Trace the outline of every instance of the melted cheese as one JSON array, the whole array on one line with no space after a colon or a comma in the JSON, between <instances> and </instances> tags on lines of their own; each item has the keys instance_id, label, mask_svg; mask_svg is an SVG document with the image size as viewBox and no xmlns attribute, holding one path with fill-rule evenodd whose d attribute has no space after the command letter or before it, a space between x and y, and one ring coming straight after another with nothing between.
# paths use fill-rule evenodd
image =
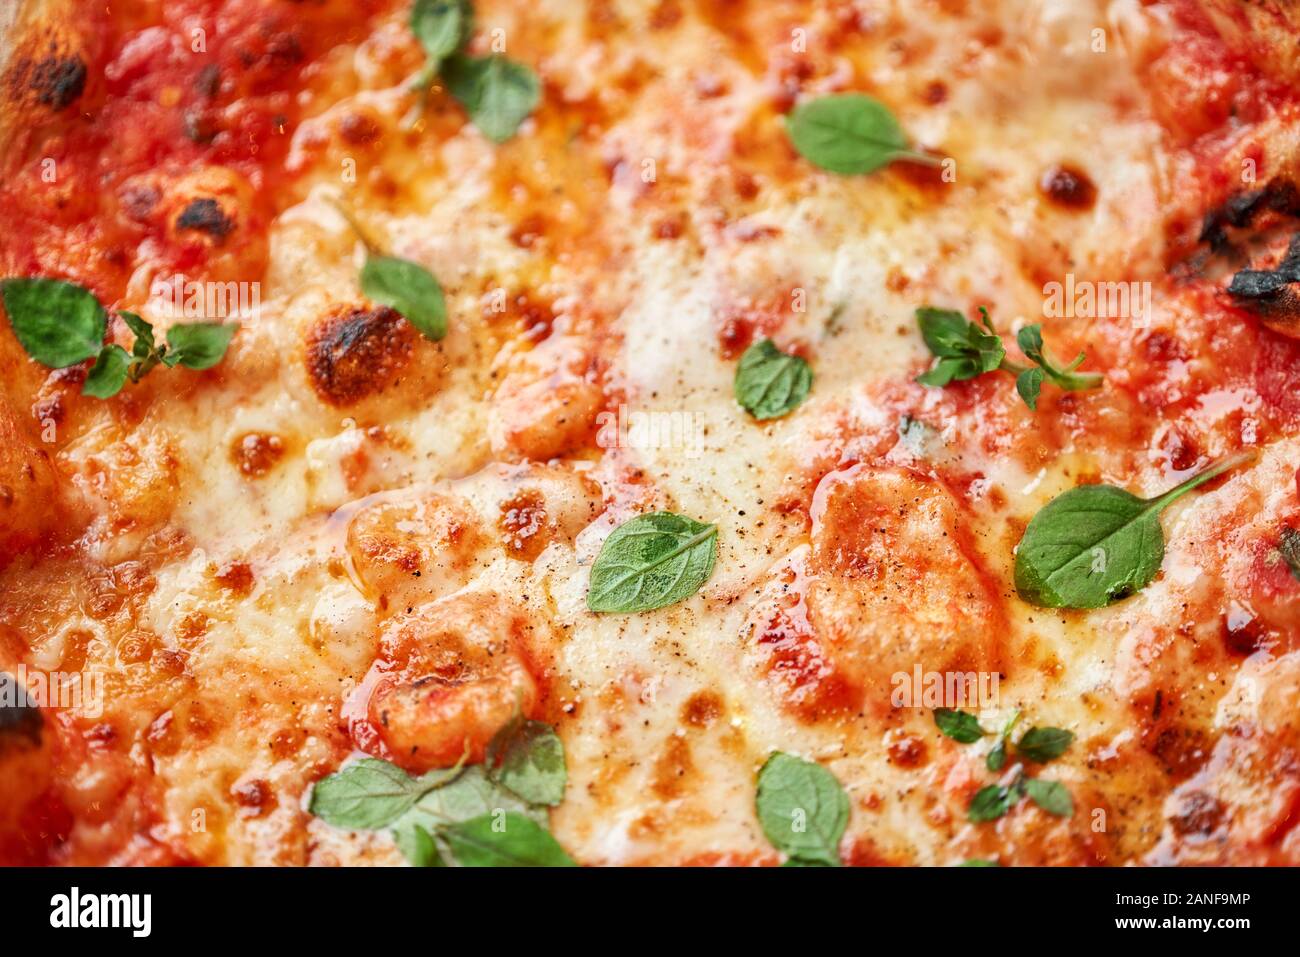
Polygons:
<instances>
[{"instance_id":1,"label":"melted cheese","mask_svg":"<svg viewBox=\"0 0 1300 957\"><path fill-rule=\"evenodd\" d=\"M1160 328L1175 336L1191 300L1165 276L1170 167L1182 160L1142 94L1149 64L1179 28L1166 7L1128 2L953 4L743 4L634 0L607 5L479 0L478 30L504 29L509 53L534 65L546 81L546 102L515 140L493 147L438 90L412 130L408 81L418 61L400 9L380 12L363 42L337 46L316 64L284 163L293 180L271 224L259 306L214 374L151 375L131 408L81 402L75 435L58 446L57 464L91 515L72 558L11 564L0 621L22 637L20 658L54 669L74 660L108 675L115 746L65 750L60 797L78 813L57 857L73 862L191 859L214 863L398 863L387 836L337 833L302 810L307 789L362 745L353 708L395 627L494 602L535 624L525 643L547 678L540 710L565 739L570 785L551 828L580 863L776 862L754 818L754 773L774 749L824 762L847 788L853 809L844 851L850 861L946 864L977 856L1027 864L1218 859L1189 836L1185 803L1209 792L1242 858L1264 859L1269 820L1237 824L1256 785L1229 729L1262 723L1281 749L1295 738L1270 701L1294 701L1294 602L1269 618L1277 661L1233 657L1219 638L1223 608L1253 588L1244 556L1295 508L1296 419L1262 409L1252 380L1197 389L1199 453L1264 442L1261 464L1170 512L1163 577L1134 599L1097 612L1045 612L1019 602L1010 583L1013 549L1028 518L1057 492L1100 477L1149 494L1174 484L1155 437L1180 416L1147 407L1124 382L1116 351ZM994 825L965 822L988 744L961 747L937 734L929 709L881 707L896 670L943 670L954 660L999 675L999 697L978 711L987 729L1012 715L1073 730L1079 741L1049 772L1075 794L1076 817L1062 822L1026 806ZM429 267L446 286L450 331L440 344L417 339L393 376L351 402L328 402L313 379L308 333L329 314L364 305L355 281L363 250L331 203L342 201L385 248ZM911 383L929 360L911 316L922 305L990 308L1003 333L1040 320L1059 353L1084 345L1109 376L1105 394L1048 398L1037 418L1017 403L1008 377L941 392ZM655 507L719 525L718 568L696 596L653 614L596 616L585 609L586 575L610 528ZM946 180L897 166L867 178L818 173L787 146L778 106L790 82L806 94L865 88L891 104L917 143L955 161ZM734 404L728 322L804 351L816 374L811 398L789 417L759 425ZM1043 316L1044 281L1151 281L1158 289L1155 316L1112 321ZM812 655L847 683L849 707L801 710L762 642L776 614L791 655ZM894 580L854 607L870 586L818 552L877 548L852 516L895 506L909 517L888 526ZM1038 181L1059 163L1085 168L1099 199L1082 212L1045 201ZM106 615L83 600L88 580L134 560L149 576ZM620 411L668 430L605 448L593 441L596 413ZM545 536L524 554L501 517L523 492L537 497ZM119 302L165 327L171 320L146 298L157 264L143 256ZM240 472L237 449L248 434L277 437L278 456L258 475ZM1212 348L1197 344L1188 376L1213 374ZM813 502L838 494L848 503L819 516ZM903 415L922 424L919 439L899 435ZM1259 438L1242 411L1273 423Z\"/></svg>"}]
</instances>

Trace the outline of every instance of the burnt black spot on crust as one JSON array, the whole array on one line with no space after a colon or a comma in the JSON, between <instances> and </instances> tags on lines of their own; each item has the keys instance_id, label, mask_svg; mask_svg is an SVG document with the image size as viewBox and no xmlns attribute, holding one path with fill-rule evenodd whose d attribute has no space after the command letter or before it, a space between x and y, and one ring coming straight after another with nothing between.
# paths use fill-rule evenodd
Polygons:
<instances>
[{"instance_id":1,"label":"burnt black spot on crust","mask_svg":"<svg viewBox=\"0 0 1300 957\"><path fill-rule=\"evenodd\" d=\"M176 220L177 228L204 232L220 242L234 229L234 223L226 216L217 200L210 198L202 198L191 201Z\"/></svg>"},{"instance_id":2,"label":"burnt black spot on crust","mask_svg":"<svg viewBox=\"0 0 1300 957\"><path fill-rule=\"evenodd\" d=\"M79 56L50 56L34 64L30 75L29 86L36 93L37 101L57 112L65 109L81 96L85 86L87 72L85 64Z\"/></svg>"},{"instance_id":3,"label":"burnt black spot on crust","mask_svg":"<svg viewBox=\"0 0 1300 957\"><path fill-rule=\"evenodd\" d=\"M1292 217L1300 216L1300 190L1290 181L1275 179L1262 188L1238 193L1205 215L1198 242L1208 242L1214 252L1219 254L1232 250L1227 231L1227 227L1240 228L1248 227L1262 212L1269 211Z\"/></svg>"},{"instance_id":4,"label":"burnt black spot on crust","mask_svg":"<svg viewBox=\"0 0 1300 957\"><path fill-rule=\"evenodd\" d=\"M0 744L17 737L26 737L33 745L39 745L44 720L39 710L29 699L26 691L13 676L6 672L0 671Z\"/></svg>"},{"instance_id":5,"label":"burnt black spot on crust","mask_svg":"<svg viewBox=\"0 0 1300 957\"><path fill-rule=\"evenodd\" d=\"M1241 270L1235 274L1228 288L1229 294L1242 306L1263 317L1292 323L1300 318L1300 296L1294 286L1300 282L1300 232L1291 239L1286 255L1276 268L1271 270Z\"/></svg>"},{"instance_id":6,"label":"burnt black spot on crust","mask_svg":"<svg viewBox=\"0 0 1300 957\"><path fill-rule=\"evenodd\" d=\"M332 405L345 406L382 391L392 384L410 359L414 345L414 333L409 324L393 309L386 307L367 309L350 307L321 319L308 333L306 343L306 365L313 387L324 401Z\"/></svg>"}]
</instances>

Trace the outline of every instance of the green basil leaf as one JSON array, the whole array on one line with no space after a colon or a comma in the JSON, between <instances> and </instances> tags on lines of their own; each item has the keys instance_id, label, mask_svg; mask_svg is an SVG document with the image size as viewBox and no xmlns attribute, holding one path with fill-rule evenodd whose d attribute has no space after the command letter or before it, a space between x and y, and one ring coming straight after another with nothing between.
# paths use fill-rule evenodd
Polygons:
<instances>
[{"instance_id":1,"label":"green basil leaf","mask_svg":"<svg viewBox=\"0 0 1300 957\"><path fill-rule=\"evenodd\" d=\"M984 859L970 859L958 865L960 867L999 867L1000 865L995 861Z\"/></svg>"},{"instance_id":2,"label":"green basil leaf","mask_svg":"<svg viewBox=\"0 0 1300 957\"><path fill-rule=\"evenodd\" d=\"M717 553L717 528L673 513L655 512L635 517L616 528L605 541L593 565L587 596L587 604L590 611L630 613L657 609L683 600L698 590L712 574Z\"/></svg>"},{"instance_id":3,"label":"green basil leaf","mask_svg":"<svg viewBox=\"0 0 1300 957\"><path fill-rule=\"evenodd\" d=\"M498 811L516 812L545 823L546 812L531 807L526 801L491 780L481 764L458 770L452 780L424 785L423 793L394 825L394 829L416 825L423 826L432 833L449 824L462 822Z\"/></svg>"},{"instance_id":4,"label":"green basil leaf","mask_svg":"<svg viewBox=\"0 0 1300 957\"><path fill-rule=\"evenodd\" d=\"M974 743L987 733L981 728L976 717L964 711L944 708L939 708L934 711L933 715L936 725L943 734L954 740L964 744Z\"/></svg>"},{"instance_id":5,"label":"green basil leaf","mask_svg":"<svg viewBox=\"0 0 1300 957\"><path fill-rule=\"evenodd\" d=\"M66 368L100 354L107 325L107 315L98 301L90 292L75 284L46 278L10 278L0 281L0 294L17 338L31 359L52 368Z\"/></svg>"},{"instance_id":6,"label":"green basil leaf","mask_svg":"<svg viewBox=\"0 0 1300 957\"><path fill-rule=\"evenodd\" d=\"M173 326L169 329L167 335L168 351L165 358L170 360L169 365L178 364L194 370L205 370L221 362L238 325L212 322L200 322Z\"/></svg>"},{"instance_id":7,"label":"green basil leaf","mask_svg":"<svg viewBox=\"0 0 1300 957\"><path fill-rule=\"evenodd\" d=\"M1280 534L1278 550L1286 563L1293 577L1300 581L1300 532L1288 526L1284 526Z\"/></svg>"},{"instance_id":8,"label":"green basil leaf","mask_svg":"<svg viewBox=\"0 0 1300 957\"><path fill-rule=\"evenodd\" d=\"M965 357L972 348L971 332L973 325L963 314L955 310L941 309L927 306L918 308L914 313L919 329L927 346L934 356L958 358ZM980 333L977 327L974 332Z\"/></svg>"},{"instance_id":9,"label":"green basil leaf","mask_svg":"<svg viewBox=\"0 0 1300 957\"><path fill-rule=\"evenodd\" d=\"M1044 359L1043 350L1043 341L1040 323L1023 327L1017 334L1017 343L1024 354L1032 361L1042 363Z\"/></svg>"},{"instance_id":10,"label":"green basil leaf","mask_svg":"<svg viewBox=\"0 0 1300 957\"><path fill-rule=\"evenodd\" d=\"M820 168L842 174L867 174L901 157L912 156L907 136L889 109L877 99L858 93L843 93L824 96L800 103L786 117L786 129L792 143L801 156Z\"/></svg>"},{"instance_id":11,"label":"green basil leaf","mask_svg":"<svg viewBox=\"0 0 1300 957\"><path fill-rule=\"evenodd\" d=\"M987 769L992 772L1000 772L1005 764L1007 753L1005 737L999 737L993 748L987 753L985 763Z\"/></svg>"},{"instance_id":12,"label":"green basil leaf","mask_svg":"<svg viewBox=\"0 0 1300 957\"><path fill-rule=\"evenodd\" d=\"M492 142L502 143L514 136L520 125L535 109L540 99L541 87L537 76L529 67L509 60L502 56L474 57L458 54L446 59L442 74L450 92L462 105L478 130Z\"/></svg>"},{"instance_id":13,"label":"green basil leaf","mask_svg":"<svg viewBox=\"0 0 1300 957\"><path fill-rule=\"evenodd\" d=\"M1015 583L1021 598L1041 607L1098 608L1122 599L1145 587L1157 574L1164 556L1164 538L1158 515L1166 506L1204 482L1256 458L1251 451L1209 467L1163 495L1145 501L1117 487L1102 485L1081 486L1057 496L1031 519L1019 544L1015 562Z\"/></svg>"},{"instance_id":14,"label":"green basil leaf","mask_svg":"<svg viewBox=\"0 0 1300 957\"><path fill-rule=\"evenodd\" d=\"M1040 324L1023 327L1016 336L1021 351L1039 368L1023 371L1017 381L1018 390L1030 408L1035 409L1039 388L1044 378L1048 378L1058 387L1067 390L1079 390L1099 388L1104 380L1100 373L1079 373L1075 371L1085 360L1085 355L1081 352L1070 365L1064 368L1058 367L1046 353ZM1031 403L1029 392L1034 399Z\"/></svg>"},{"instance_id":15,"label":"green basil leaf","mask_svg":"<svg viewBox=\"0 0 1300 957\"><path fill-rule=\"evenodd\" d=\"M535 821L517 813L507 812L502 814L488 814L443 828L442 834L459 865L472 867L571 867L576 865L551 834Z\"/></svg>"},{"instance_id":16,"label":"green basil leaf","mask_svg":"<svg viewBox=\"0 0 1300 957\"><path fill-rule=\"evenodd\" d=\"M416 0L411 10L410 25L412 32L423 48L428 60L427 68L436 72L444 59L457 51L468 38L472 25L472 9L466 0Z\"/></svg>"},{"instance_id":17,"label":"green basil leaf","mask_svg":"<svg viewBox=\"0 0 1300 957\"><path fill-rule=\"evenodd\" d=\"M429 340L438 341L447 334L446 306L442 289L436 278L421 265L401 258L369 254L360 275L360 283L363 294L374 302L393 308Z\"/></svg>"},{"instance_id":18,"label":"green basil leaf","mask_svg":"<svg viewBox=\"0 0 1300 957\"><path fill-rule=\"evenodd\" d=\"M738 363L733 385L736 401L755 418L761 420L777 418L786 414L802 403L809 393L812 382L812 372L807 362L800 357L781 352L772 340L764 339L748 347Z\"/></svg>"},{"instance_id":19,"label":"green basil leaf","mask_svg":"<svg viewBox=\"0 0 1300 957\"><path fill-rule=\"evenodd\" d=\"M1025 732L1016 745L1017 754L1036 763L1045 763L1059 757L1069 746L1074 738L1074 734L1067 730L1056 728L1042 728L1034 727Z\"/></svg>"},{"instance_id":20,"label":"green basil leaf","mask_svg":"<svg viewBox=\"0 0 1300 957\"><path fill-rule=\"evenodd\" d=\"M152 353L156 345L152 325L135 313L127 311L119 311L118 313L135 337L132 351L132 355L138 359L147 359Z\"/></svg>"},{"instance_id":21,"label":"green basil leaf","mask_svg":"<svg viewBox=\"0 0 1300 957\"><path fill-rule=\"evenodd\" d=\"M1035 367L1024 370L1018 375L1016 381L1017 392L1031 411L1036 411L1038 401L1044 376L1042 369Z\"/></svg>"},{"instance_id":22,"label":"green basil leaf","mask_svg":"<svg viewBox=\"0 0 1300 957\"><path fill-rule=\"evenodd\" d=\"M83 385L82 393L95 398L106 399L116 395L125 384L131 359L128 353L119 345L111 344L103 346L95 363L90 370Z\"/></svg>"},{"instance_id":23,"label":"green basil leaf","mask_svg":"<svg viewBox=\"0 0 1300 957\"><path fill-rule=\"evenodd\" d=\"M915 378L916 382L923 385L935 387L942 387L947 385L951 382L973 378L981 373L979 365L966 358L941 358L931 369Z\"/></svg>"},{"instance_id":24,"label":"green basil leaf","mask_svg":"<svg viewBox=\"0 0 1300 957\"><path fill-rule=\"evenodd\" d=\"M493 739L489 746L487 763L491 778L531 804L553 806L559 805L564 797L567 775L563 743L553 728L545 723L529 720L509 722Z\"/></svg>"},{"instance_id":25,"label":"green basil leaf","mask_svg":"<svg viewBox=\"0 0 1300 957\"><path fill-rule=\"evenodd\" d=\"M921 307L916 310L916 320L924 341L929 349L939 360L932 369L916 378L917 383L930 386L943 386L953 381L970 379L998 368L1005 357L1005 348L1000 337L993 331L985 311L984 315L985 329L968 320L960 312L932 307Z\"/></svg>"},{"instance_id":26,"label":"green basil leaf","mask_svg":"<svg viewBox=\"0 0 1300 957\"><path fill-rule=\"evenodd\" d=\"M393 833L394 841L410 865L416 867L442 867L447 866L432 835L425 827L411 819L404 817L393 825Z\"/></svg>"},{"instance_id":27,"label":"green basil leaf","mask_svg":"<svg viewBox=\"0 0 1300 957\"><path fill-rule=\"evenodd\" d=\"M1021 794L1019 785L989 785L977 792L968 808L968 820L979 823L995 820L1003 816L1020 800Z\"/></svg>"},{"instance_id":28,"label":"green basil leaf","mask_svg":"<svg viewBox=\"0 0 1300 957\"><path fill-rule=\"evenodd\" d=\"M848 796L831 772L817 764L776 751L768 759L759 773L757 781L756 813L764 833L775 848L803 864L840 865L839 845L847 826L850 809Z\"/></svg>"},{"instance_id":29,"label":"green basil leaf","mask_svg":"<svg viewBox=\"0 0 1300 957\"><path fill-rule=\"evenodd\" d=\"M413 806L427 786L389 762L367 757L317 782L313 789L308 810L333 826L346 829L376 829L394 822Z\"/></svg>"},{"instance_id":30,"label":"green basil leaf","mask_svg":"<svg viewBox=\"0 0 1300 957\"><path fill-rule=\"evenodd\" d=\"M1072 816L1074 809L1070 793L1060 782L1037 779L1028 779L1022 783L1025 794L1036 804L1045 811L1055 816L1064 817Z\"/></svg>"}]
</instances>

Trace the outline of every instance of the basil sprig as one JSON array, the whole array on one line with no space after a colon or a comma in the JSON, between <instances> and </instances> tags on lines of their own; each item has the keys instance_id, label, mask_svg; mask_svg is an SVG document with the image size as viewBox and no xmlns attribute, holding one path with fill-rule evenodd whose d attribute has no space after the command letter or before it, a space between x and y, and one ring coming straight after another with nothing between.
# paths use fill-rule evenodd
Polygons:
<instances>
[{"instance_id":1,"label":"basil sprig","mask_svg":"<svg viewBox=\"0 0 1300 957\"><path fill-rule=\"evenodd\" d=\"M483 57L472 56L462 52L472 33L473 10L468 0L416 0L410 19L411 30L425 51L426 62L415 84L420 93L421 109L433 80L440 75L451 95L457 99L481 133L496 144L511 138L540 101L541 85L537 76L529 67L496 54Z\"/></svg>"},{"instance_id":2,"label":"basil sprig","mask_svg":"<svg viewBox=\"0 0 1300 957\"><path fill-rule=\"evenodd\" d=\"M1042 384L1045 378L1063 390L1072 391L1097 388L1101 386L1103 377L1097 373L1080 373L1075 371L1085 360L1085 353L1081 351L1072 362L1063 367L1058 366L1045 352L1040 324L1035 324L1022 328L1017 334L1017 342L1022 352L1036 365L1018 370L1016 379L1017 391L1030 409L1035 411ZM1007 371L1015 371L1014 367Z\"/></svg>"},{"instance_id":3,"label":"basil sprig","mask_svg":"<svg viewBox=\"0 0 1300 957\"><path fill-rule=\"evenodd\" d=\"M749 347L738 362L733 388L737 402L757 420L767 420L783 416L802 403L809 393L812 382L812 372L807 362L800 357L781 352L771 339L762 339Z\"/></svg>"},{"instance_id":4,"label":"basil sprig","mask_svg":"<svg viewBox=\"0 0 1300 957\"><path fill-rule=\"evenodd\" d=\"M362 759L316 783L308 809L330 825L347 829L390 829L400 850L413 866L443 866L449 861L464 866L574 866L573 862L548 831L545 807L558 805L563 798L566 779L563 745L553 729L543 723L514 719L492 739L487 765L459 766L414 777L389 762L371 758Z\"/></svg>"},{"instance_id":5,"label":"basil sprig","mask_svg":"<svg viewBox=\"0 0 1300 957\"><path fill-rule=\"evenodd\" d=\"M1088 485L1069 490L1053 499L1031 519L1016 551L1015 584L1022 599L1037 606L1082 609L1102 607L1132 595L1150 583L1162 564L1165 544L1159 516L1163 509L1195 488L1228 471L1254 461L1258 454L1249 450L1209 466L1166 493L1144 500L1120 488L1106 485Z\"/></svg>"},{"instance_id":6,"label":"basil sprig","mask_svg":"<svg viewBox=\"0 0 1300 957\"><path fill-rule=\"evenodd\" d=\"M792 143L801 156L822 169L845 175L870 173L897 159L905 159L932 164L939 162L933 157L911 149L908 138L891 111L878 99L859 93L843 93L824 96L804 102L795 107L786 118L786 129Z\"/></svg>"},{"instance_id":7,"label":"basil sprig","mask_svg":"<svg viewBox=\"0 0 1300 957\"><path fill-rule=\"evenodd\" d=\"M820 765L780 752L774 752L766 761L757 777L756 814L764 833L772 845L789 857L784 866L837 866L841 864L839 845L848 824L850 809L848 796L833 774Z\"/></svg>"},{"instance_id":8,"label":"basil sprig","mask_svg":"<svg viewBox=\"0 0 1300 957\"><path fill-rule=\"evenodd\" d=\"M118 312L135 339L129 352L118 344L102 342L107 331L108 314L92 293L75 283L45 278L10 278L0 281L0 294L17 338L32 359L51 368L65 368L95 358L83 384L82 393L103 400L117 394L128 381L137 382L157 365L205 370L217 364L224 356L238 326L213 321L173 325L168 331L166 344L157 345L152 326L134 312Z\"/></svg>"},{"instance_id":9,"label":"basil sprig","mask_svg":"<svg viewBox=\"0 0 1300 957\"><path fill-rule=\"evenodd\" d=\"M1099 388L1104 380L1100 374L1076 372L1086 357L1082 352L1068 365L1061 367L1045 351L1040 324L1023 327L1017 335L1017 344L1033 364L1028 366L1008 359L1003 343L993 326L986 308L980 307L982 326L968 320L958 311L925 307L916 310L916 318L924 341L937 360L930 370L916 377L918 383L929 386L942 387L953 381L967 380L999 369L1015 375L1017 391L1028 407L1035 412L1044 379L1069 391Z\"/></svg>"},{"instance_id":10,"label":"basil sprig","mask_svg":"<svg viewBox=\"0 0 1300 957\"><path fill-rule=\"evenodd\" d=\"M1046 763L1060 756L1074 740L1074 734L1068 730L1052 727L1033 727L1023 734L1014 746L1018 755L1035 763ZM981 726L973 714L955 709L939 708L932 712L936 726L946 736L962 744L975 743L988 734ZM989 771L1000 772L1005 764L1011 736L1022 714L1017 710L999 732L995 743L986 756L986 766Z\"/></svg>"},{"instance_id":11,"label":"basil sprig","mask_svg":"<svg viewBox=\"0 0 1300 957\"><path fill-rule=\"evenodd\" d=\"M1050 815L1062 817L1071 817L1074 810L1072 798L1067 788L1060 782L1029 778L1018 772L1010 782L988 785L977 792L968 807L967 816L970 821L980 823L995 820L1005 815L1019 803L1021 799L1027 797Z\"/></svg>"},{"instance_id":12,"label":"basil sprig","mask_svg":"<svg viewBox=\"0 0 1300 957\"><path fill-rule=\"evenodd\" d=\"M448 326L445 299L441 285L431 272L417 262L386 254L343 204L334 201L333 204L365 247L366 259L358 277L362 294L374 302L394 309L428 340L437 342L446 336Z\"/></svg>"},{"instance_id":13,"label":"basil sprig","mask_svg":"<svg viewBox=\"0 0 1300 957\"><path fill-rule=\"evenodd\" d=\"M587 596L587 607L594 612L632 613L657 609L680 601L697 591L712 574L717 553L717 527L668 512L655 512L638 516L617 527L606 539L592 568Z\"/></svg>"},{"instance_id":14,"label":"basil sprig","mask_svg":"<svg viewBox=\"0 0 1300 957\"><path fill-rule=\"evenodd\" d=\"M980 309L984 328L968 320L959 311L942 309L927 306L916 309L916 317L921 334L928 348L939 360L930 370L916 377L916 381L924 385L942 387L953 381L969 379L998 369L1005 358L1005 347L993 327L986 309Z\"/></svg>"}]
</instances>

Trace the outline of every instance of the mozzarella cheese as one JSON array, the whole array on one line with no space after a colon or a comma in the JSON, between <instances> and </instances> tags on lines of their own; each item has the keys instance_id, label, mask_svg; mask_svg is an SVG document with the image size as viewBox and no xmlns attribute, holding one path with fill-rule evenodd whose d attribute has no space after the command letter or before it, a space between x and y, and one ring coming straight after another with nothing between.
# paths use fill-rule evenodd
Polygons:
<instances>
[{"instance_id":1,"label":"mozzarella cheese","mask_svg":"<svg viewBox=\"0 0 1300 957\"><path fill-rule=\"evenodd\" d=\"M937 865L990 856L1008 864L1269 860L1300 784L1278 756L1296 744L1293 601L1251 610L1272 637L1247 659L1224 648L1222 617L1253 594L1252 555L1295 508L1296 416L1262 407L1254 382L1227 381L1207 334L1188 339L1180 371L1196 404L1156 409L1127 375L1189 323L1249 323L1239 315L1196 316L1194 298L1167 274L1175 171L1188 157L1151 106L1151 65L1179 44L1181 5L1116 2L751 4L631 0L605 5L479 0L477 27L543 76L546 102L513 141L494 147L438 88L412 127L409 81L419 62L401 3L373 15L366 36L313 62L284 164L292 175L269 226L259 302L220 368L204 378L154 375L124 407L80 400L73 434L54 442L53 458L87 520L68 551L16 559L3 573L0 625L18 638L12 660L106 675L105 717L70 716L77 735L107 723L111 743L62 748L55 788L74 816L56 857L71 862L400 863L387 835L338 833L303 810L309 786L359 749L388 755L397 730L364 731L377 660L448 652L450 635L527 621L520 651L546 677L536 707L564 739L570 783L550 825L581 864L776 862L754 815L754 773L775 749L823 762L851 796L846 860ZM1027 520L1057 492L1100 478L1152 495L1186 472L1160 441L1193 420L1198 459L1241 444L1264 446L1259 465L1169 510L1163 575L1134 599L1092 613L1037 610L1014 596L1012 553ZM965 821L990 742L964 747L937 734L929 707L894 707L890 694L916 671L996 676L996 695L971 707L989 730L1012 717L1072 730L1077 743L1044 773L1072 789L1077 813L1063 821L1027 805L993 825ZM1036 416L1019 404L1008 376L944 391L911 382L930 360L912 316L920 305L987 306L1004 334L1036 321L1062 356L1082 347L1109 376L1103 394L1047 398ZM606 534L627 517L661 507L719 526L718 567L698 594L676 606L631 617L586 610L586 576ZM834 177L797 157L782 131L783 97L865 89L890 104L915 142L950 162L929 174L901 163L872 176ZM389 251L426 265L446 287L450 332L440 343L393 336L356 287L363 250L336 203ZM733 336L768 335L809 358L816 378L810 399L787 418L758 424L732 401ZM1149 316L1045 315L1046 284L1067 278L1154 286ZM1063 209L1039 190L1045 172L1063 165L1085 170L1098 198L1088 209ZM373 339L380 363L350 375L312 343L341 329ZM173 320L148 293L158 265L142 251L118 303L165 328ZM1252 806L1281 777L1282 798Z\"/></svg>"}]
</instances>

